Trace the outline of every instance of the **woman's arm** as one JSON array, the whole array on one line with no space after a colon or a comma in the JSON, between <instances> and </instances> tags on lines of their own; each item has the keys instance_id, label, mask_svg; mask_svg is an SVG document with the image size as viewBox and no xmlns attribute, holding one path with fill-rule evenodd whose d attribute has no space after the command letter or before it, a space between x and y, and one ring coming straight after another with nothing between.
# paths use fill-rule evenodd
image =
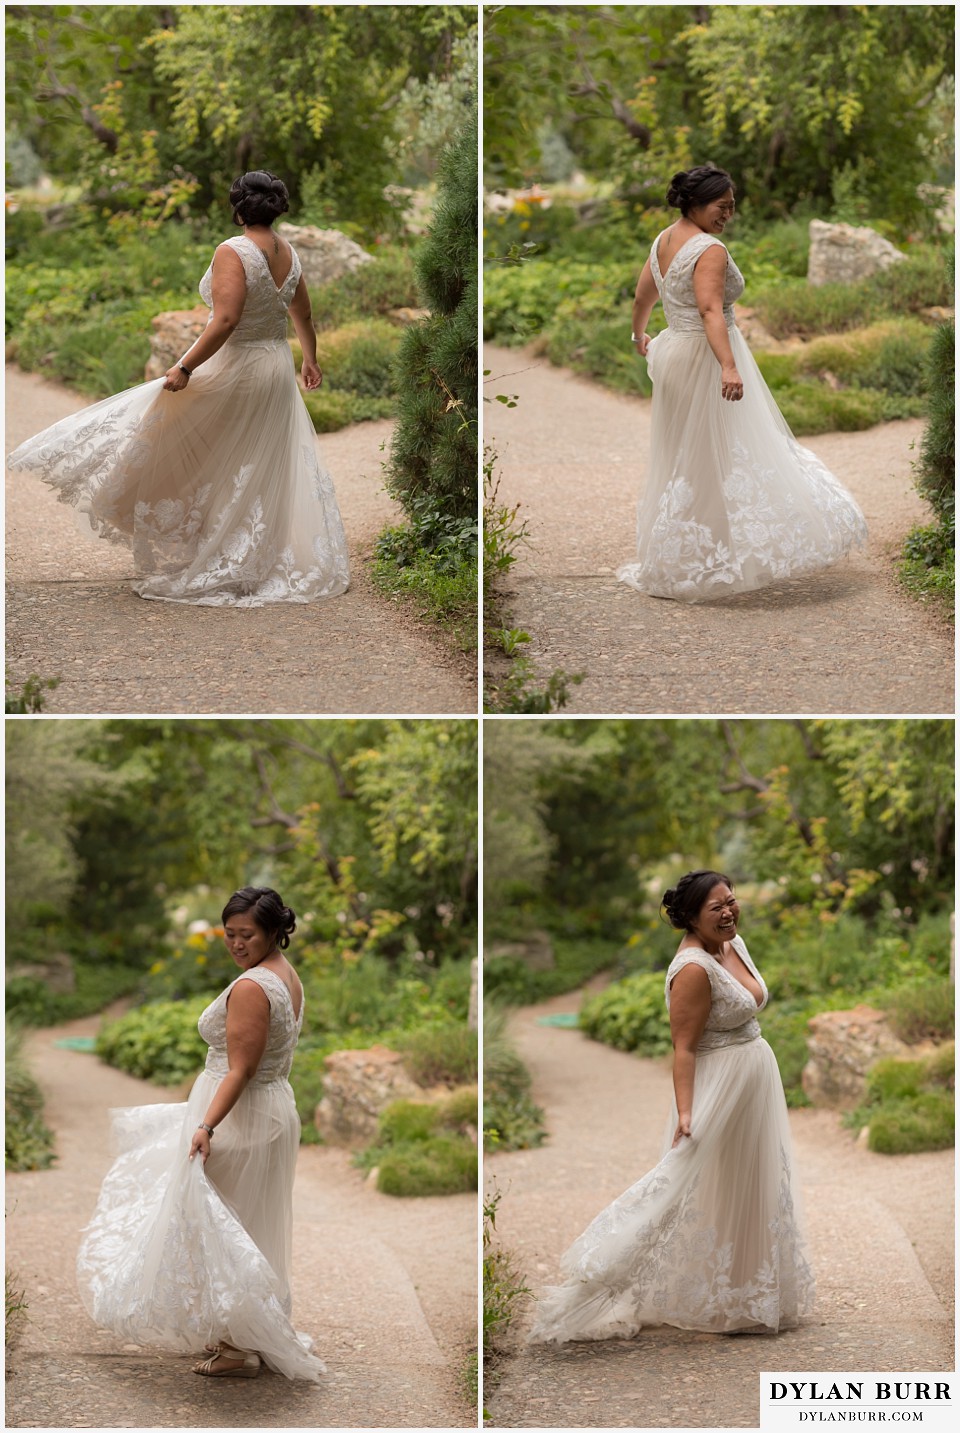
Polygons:
<instances>
[{"instance_id":1,"label":"woman's arm","mask_svg":"<svg viewBox=\"0 0 960 1433\"><path fill-rule=\"evenodd\" d=\"M312 390L318 388L322 382L322 374L316 362L316 334L313 324L310 297L303 277L301 274L289 311L302 352L303 358L301 372L306 390Z\"/></svg>"},{"instance_id":2,"label":"woman's arm","mask_svg":"<svg viewBox=\"0 0 960 1433\"><path fill-rule=\"evenodd\" d=\"M269 1002L262 988L252 980L240 980L234 987L228 999L226 1027L228 1072L221 1081L203 1117L203 1123L215 1129L234 1106L258 1068L266 1046L269 1030ZM210 1152L210 1134L199 1126L193 1135L189 1156L191 1160L199 1151L204 1163Z\"/></svg>"},{"instance_id":3,"label":"woman's arm","mask_svg":"<svg viewBox=\"0 0 960 1433\"><path fill-rule=\"evenodd\" d=\"M206 328L180 361L191 371L213 356L225 343L240 321L246 298L246 280L242 262L232 247L226 243L219 246L214 254L212 281L212 313ZM164 389L177 392L188 384L188 376L176 365L165 374Z\"/></svg>"},{"instance_id":4,"label":"woman's arm","mask_svg":"<svg viewBox=\"0 0 960 1433\"><path fill-rule=\"evenodd\" d=\"M645 355L650 342L649 336L644 332L653 309L659 297L655 282L652 275L649 257L643 268L636 287L632 315L632 333L637 336L634 344L641 355Z\"/></svg>"},{"instance_id":5,"label":"woman's arm","mask_svg":"<svg viewBox=\"0 0 960 1433\"><path fill-rule=\"evenodd\" d=\"M727 254L723 245L715 244L710 246L696 262L694 270L694 292L708 342L721 367L721 389L723 398L735 401L743 397L743 383L735 364L723 312L724 291L727 260Z\"/></svg>"},{"instance_id":6,"label":"woman's arm","mask_svg":"<svg viewBox=\"0 0 960 1433\"><path fill-rule=\"evenodd\" d=\"M674 1054L673 1080L678 1114L678 1124L671 1147L676 1148L682 1138L690 1136L695 1077L696 1049L703 1034L711 1006L711 991L709 978L702 966L692 962L680 970L671 983L670 1020Z\"/></svg>"}]
</instances>

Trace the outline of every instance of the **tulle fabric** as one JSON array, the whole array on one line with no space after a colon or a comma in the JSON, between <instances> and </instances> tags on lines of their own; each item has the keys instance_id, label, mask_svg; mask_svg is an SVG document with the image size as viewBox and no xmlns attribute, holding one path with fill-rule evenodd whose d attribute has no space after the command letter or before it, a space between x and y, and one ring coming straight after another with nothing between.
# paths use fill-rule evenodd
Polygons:
<instances>
[{"instance_id":1,"label":"tulle fabric","mask_svg":"<svg viewBox=\"0 0 960 1433\"><path fill-rule=\"evenodd\" d=\"M794 439L733 317L733 299L743 291L743 280L729 256L725 313L734 360L744 384L743 399L733 402L721 398L720 367L706 338L696 305L692 279L697 260L716 239L705 236L687 242L674 258L664 279L660 276L655 249L650 263L671 325L650 341L646 360L654 391L648 476L637 514L637 558L617 571L621 580L649 595L693 602L756 590L774 582L807 574L831 565L866 539L866 523L854 499L812 452Z\"/></svg>"},{"instance_id":2,"label":"tulle fabric","mask_svg":"<svg viewBox=\"0 0 960 1433\"><path fill-rule=\"evenodd\" d=\"M665 1127L658 1165L601 1212L560 1261L565 1283L542 1292L531 1337L532 1343L629 1338L646 1326L667 1325L703 1332L778 1331L794 1327L813 1304L814 1282L803 1241L787 1111L776 1059L757 1028L754 1001L724 972L710 974L719 1016L698 1049L690 1137L671 1149L678 1116L675 1102ZM742 1023L730 1025L739 1002Z\"/></svg>"},{"instance_id":3,"label":"tulle fabric","mask_svg":"<svg viewBox=\"0 0 960 1433\"><path fill-rule=\"evenodd\" d=\"M211 1045L209 1067L200 1075L186 1103L135 1107L112 1112L117 1157L103 1184L94 1218L85 1231L76 1264L82 1301L96 1324L132 1342L200 1356L204 1345L222 1341L259 1355L270 1368L292 1379L317 1380L325 1367L311 1351L312 1341L291 1324L292 1188L301 1128L291 1087L281 1069L298 1027L281 981L259 972L271 1002L271 1040L257 1075L216 1130L207 1163L188 1157L191 1140L225 1072L225 1046ZM225 1029L226 999L232 986L203 1014L200 1027Z\"/></svg>"},{"instance_id":4,"label":"tulle fabric","mask_svg":"<svg viewBox=\"0 0 960 1433\"><path fill-rule=\"evenodd\" d=\"M221 350L194 372L184 390L167 393L160 378L113 396L66 418L22 445L8 459L9 466L34 472L84 517L94 534L132 547L136 575L134 588L142 597L202 605L259 606L275 602L305 603L344 592L350 580L346 541L330 475L318 461L314 430L297 387L291 352L285 338L286 314L300 273L297 256L286 283L278 288L258 247L247 239L230 244L244 262L248 293L241 324ZM201 283L201 294L211 303L210 269Z\"/></svg>"}]
</instances>

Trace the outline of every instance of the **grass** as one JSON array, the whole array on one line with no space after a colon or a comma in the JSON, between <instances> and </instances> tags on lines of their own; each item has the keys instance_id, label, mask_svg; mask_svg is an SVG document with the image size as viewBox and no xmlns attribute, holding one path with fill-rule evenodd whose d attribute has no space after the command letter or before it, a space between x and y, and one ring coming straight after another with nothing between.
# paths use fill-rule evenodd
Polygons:
<instances>
[{"instance_id":1,"label":"grass","mask_svg":"<svg viewBox=\"0 0 960 1433\"><path fill-rule=\"evenodd\" d=\"M496 1220L502 1196L500 1189L495 1189L483 1199L483 1352L485 1373L492 1372L495 1361L503 1351L507 1335L516 1317L523 1299L531 1296L531 1291L526 1285L512 1255L499 1242L496 1227Z\"/></svg>"},{"instance_id":2,"label":"grass","mask_svg":"<svg viewBox=\"0 0 960 1433\"><path fill-rule=\"evenodd\" d=\"M847 1123L854 1128L868 1127L867 1146L875 1152L894 1154L919 1152L953 1147L955 1140L954 1088L955 1074L955 1047L952 1040L928 1056L911 1060L889 1059L879 1061L868 1074L866 1100L849 1116Z\"/></svg>"},{"instance_id":3,"label":"grass","mask_svg":"<svg viewBox=\"0 0 960 1433\"><path fill-rule=\"evenodd\" d=\"M381 593L409 605L418 617L431 625L455 652L469 656L477 652L479 572L475 547L456 554L419 549L405 553L399 551L403 540L412 529L392 527L385 530L378 541L372 573L374 584Z\"/></svg>"},{"instance_id":4,"label":"grass","mask_svg":"<svg viewBox=\"0 0 960 1433\"><path fill-rule=\"evenodd\" d=\"M506 1031L506 1017L504 1012L488 1005L484 1013L484 1093L483 1124L485 1148L510 1150L535 1147L542 1143L546 1136L543 1111L530 1097L531 1077Z\"/></svg>"},{"instance_id":5,"label":"grass","mask_svg":"<svg viewBox=\"0 0 960 1433\"><path fill-rule=\"evenodd\" d=\"M53 1134L43 1121L43 1095L25 1060L22 1044L23 1034L8 1022L6 1028L5 1074L5 1168L18 1172L49 1168L55 1158Z\"/></svg>"},{"instance_id":6,"label":"grass","mask_svg":"<svg viewBox=\"0 0 960 1433\"><path fill-rule=\"evenodd\" d=\"M907 536L898 570L899 579L905 588L914 598L931 606L951 624L955 619L955 552L952 535L938 523L923 527L915 527Z\"/></svg>"},{"instance_id":7,"label":"grass","mask_svg":"<svg viewBox=\"0 0 960 1433\"><path fill-rule=\"evenodd\" d=\"M452 1087L477 1082L479 1070L477 1032L463 1023L437 1023L409 1031L394 1041L394 1047L403 1054L405 1067L417 1084L426 1087L444 1084Z\"/></svg>"},{"instance_id":8,"label":"grass","mask_svg":"<svg viewBox=\"0 0 960 1433\"><path fill-rule=\"evenodd\" d=\"M503 1004L515 1005L530 1004L579 988L594 975L617 964L621 949L617 942L597 937L551 935L555 964L551 970L532 970L521 958L491 955L484 963L484 988L487 996Z\"/></svg>"},{"instance_id":9,"label":"grass","mask_svg":"<svg viewBox=\"0 0 960 1433\"><path fill-rule=\"evenodd\" d=\"M14 1347L19 1337L26 1318L27 1303L24 1290L20 1286L20 1278L8 1269L5 1272L5 1340L8 1349Z\"/></svg>"}]
</instances>

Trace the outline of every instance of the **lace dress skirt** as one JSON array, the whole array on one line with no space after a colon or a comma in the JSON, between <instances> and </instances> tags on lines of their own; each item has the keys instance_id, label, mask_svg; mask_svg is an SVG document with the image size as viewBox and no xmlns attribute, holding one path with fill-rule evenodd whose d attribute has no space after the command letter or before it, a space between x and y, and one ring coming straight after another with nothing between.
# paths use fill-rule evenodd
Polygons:
<instances>
[{"instance_id":1,"label":"lace dress skirt","mask_svg":"<svg viewBox=\"0 0 960 1433\"><path fill-rule=\"evenodd\" d=\"M104 1182L94 1217L84 1232L76 1266L81 1297L95 1323L132 1342L200 1356L204 1345L222 1341L259 1354L267 1366L291 1379L317 1380L324 1368L306 1335L297 1333L290 1321L292 1187L301 1128L291 1088L285 1079L251 1082L215 1132L208 1162L187 1159L191 1140L216 1090L219 1078L205 1070L196 1082L187 1103L127 1108L112 1112L117 1158Z\"/></svg>"},{"instance_id":2,"label":"lace dress skirt","mask_svg":"<svg viewBox=\"0 0 960 1433\"><path fill-rule=\"evenodd\" d=\"M814 1283L800 1234L787 1111L776 1059L759 1033L753 1038L698 1053L690 1138L670 1149L678 1118L675 1105L665 1131L662 1157L657 1166L604 1210L570 1248L560 1262L566 1283L543 1291L531 1342L562 1342L634 1337L644 1326L665 1325L706 1332L777 1331L794 1327L812 1305Z\"/></svg>"}]
</instances>

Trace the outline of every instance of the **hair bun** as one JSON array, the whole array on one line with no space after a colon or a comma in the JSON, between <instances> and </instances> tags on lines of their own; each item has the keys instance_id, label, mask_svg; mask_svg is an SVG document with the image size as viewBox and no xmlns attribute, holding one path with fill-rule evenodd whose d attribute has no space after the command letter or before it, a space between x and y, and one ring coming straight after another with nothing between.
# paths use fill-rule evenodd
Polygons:
<instances>
[{"instance_id":1,"label":"hair bun","mask_svg":"<svg viewBox=\"0 0 960 1433\"><path fill-rule=\"evenodd\" d=\"M671 179L666 198L668 205L679 208L687 194L688 182L688 171L679 171Z\"/></svg>"}]
</instances>

